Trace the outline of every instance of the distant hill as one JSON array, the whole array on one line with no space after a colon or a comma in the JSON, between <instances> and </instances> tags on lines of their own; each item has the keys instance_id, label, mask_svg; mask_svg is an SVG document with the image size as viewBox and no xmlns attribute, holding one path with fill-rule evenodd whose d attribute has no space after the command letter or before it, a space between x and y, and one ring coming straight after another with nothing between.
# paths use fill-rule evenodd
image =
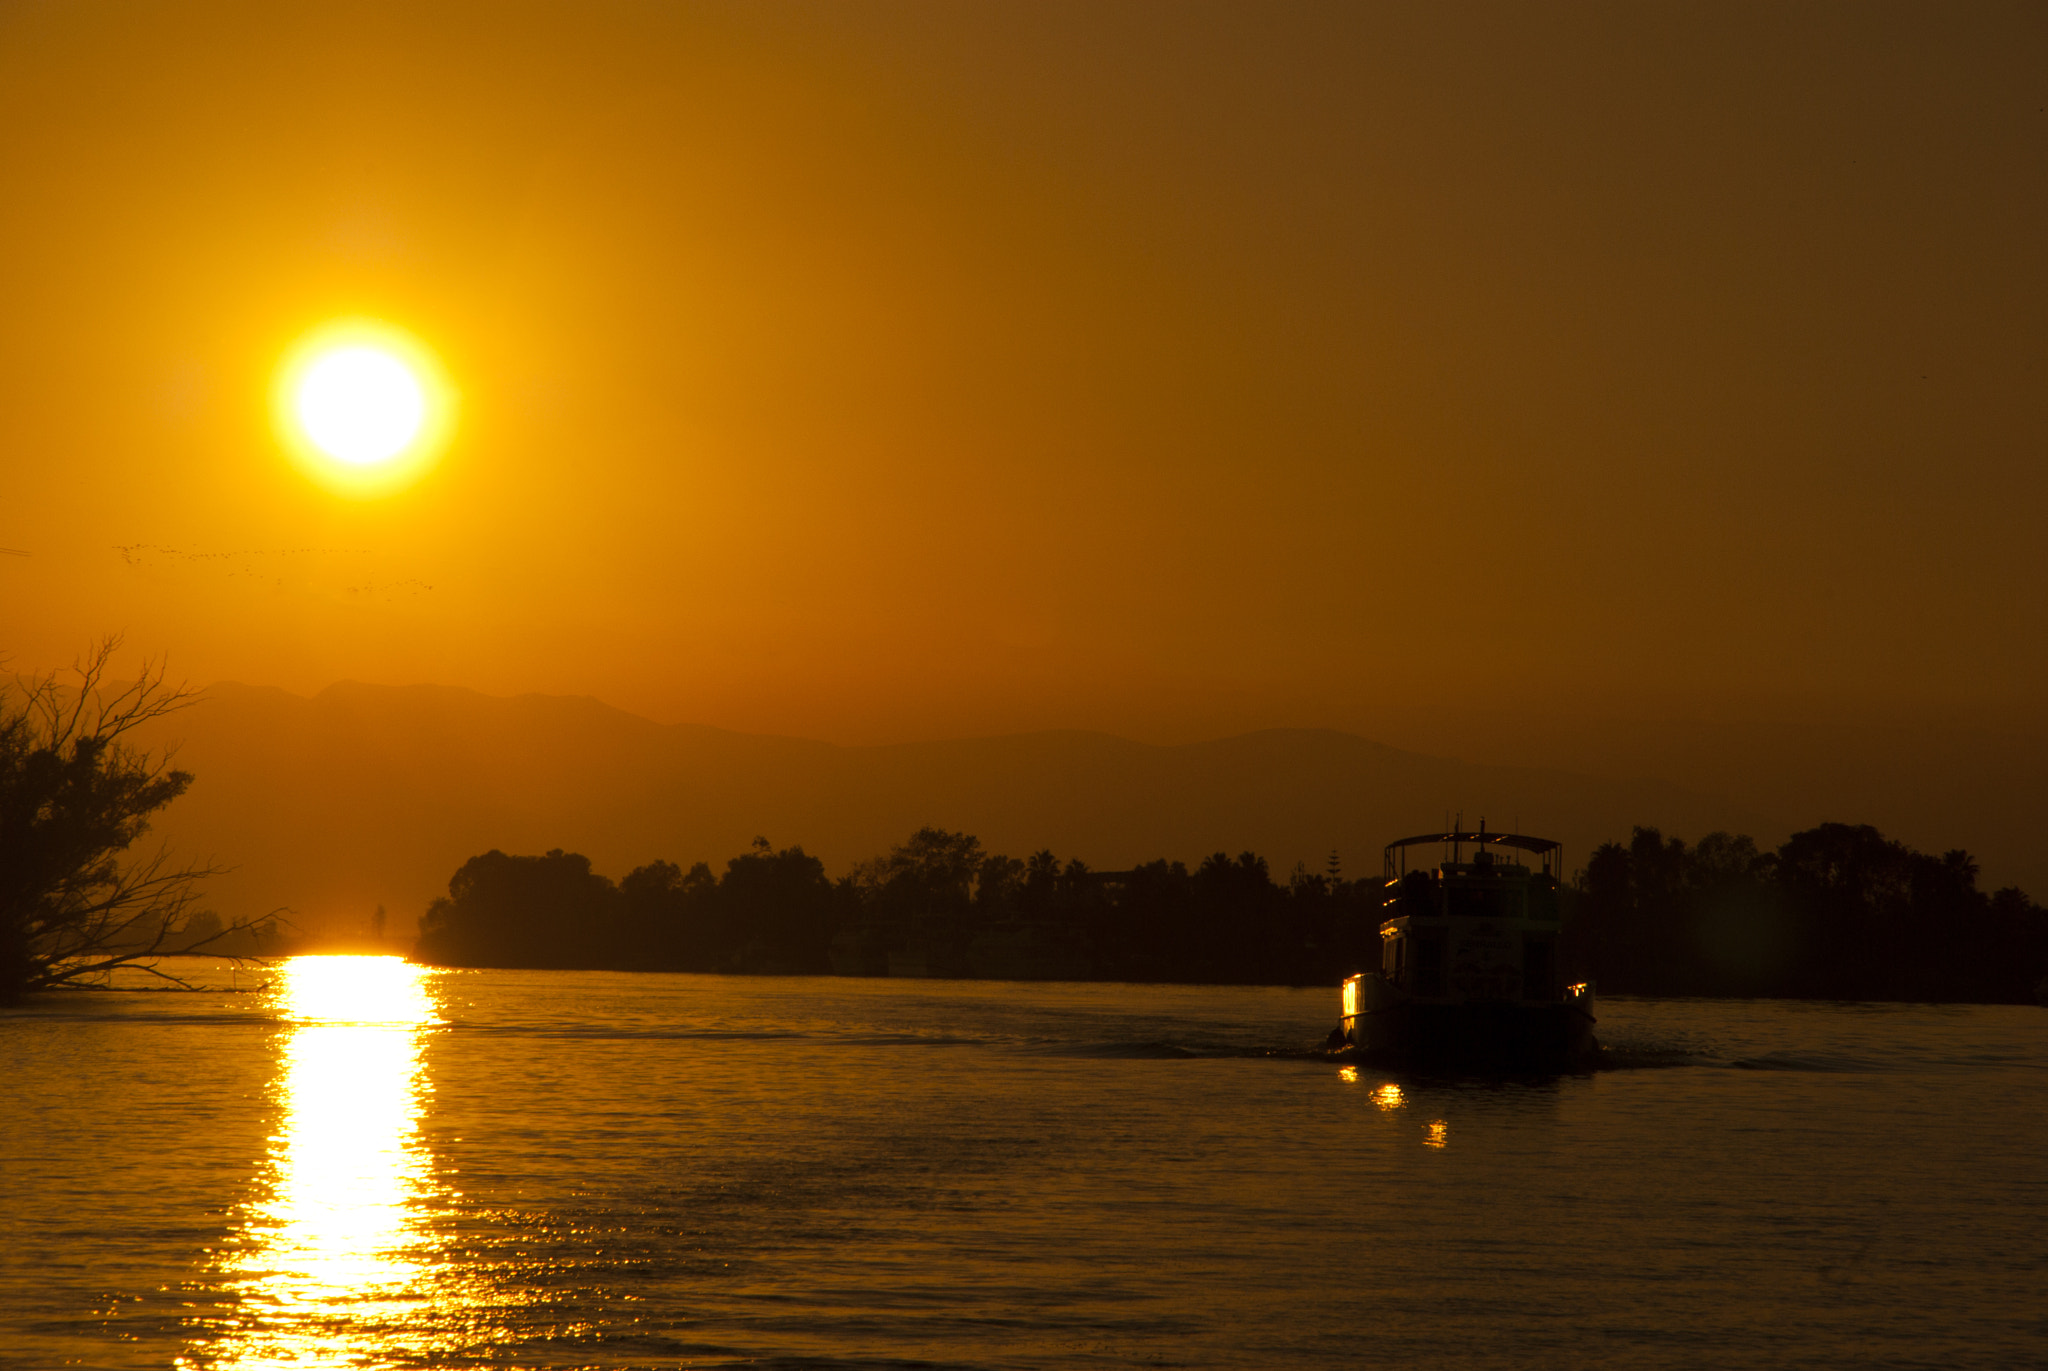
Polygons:
<instances>
[{"instance_id":1,"label":"distant hill","mask_svg":"<svg viewBox=\"0 0 2048 1371\"><path fill-rule=\"evenodd\" d=\"M1258 851L1281 881L1297 860L1319 871L1335 848L1348 875L1376 871L1387 840L1440 825L1447 811L1562 839L1574 865L1597 843L1649 822L1692 837L1722 827L1777 842L1786 826L1736 805L1655 781L1615 782L1553 770L1486 766L1410 753L1332 730L1272 730L1184 746L1153 746L1099 733L1060 732L864 747L654 723L586 697L491 697L451 687L338 684L310 698L227 682L208 689L204 703L166 722L195 786L166 813L156 832L186 857L211 857L235 870L210 884L208 903L229 918L290 905L312 926L355 932L382 903L396 932L407 928L465 858L495 847L513 853L580 850L613 877L653 859L720 864L759 835L807 847L837 873L929 824L975 832L991 850L1022 856L1043 847L1107 870L1162 856L1194 862L1211 851Z\"/></svg>"}]
</instances>

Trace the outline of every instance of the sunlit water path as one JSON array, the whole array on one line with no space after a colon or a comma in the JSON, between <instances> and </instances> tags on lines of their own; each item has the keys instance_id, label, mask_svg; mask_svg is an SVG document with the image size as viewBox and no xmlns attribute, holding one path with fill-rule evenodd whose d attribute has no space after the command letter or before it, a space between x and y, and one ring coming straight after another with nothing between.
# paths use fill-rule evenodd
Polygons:
<instances>
[{"instance_id":1,"label":"sunlit water path","mask_svg":"<svg viewBox=\"0 0 2048 1371\"><path fill-rule=\"evenodd\" d=\"M191 1363L235 1368L376 1365L408 1345L432 1351L438 1337L416 1344L417 1332L446 1323L445 1309L424 1321L417 1315L448 1300L433 1229L451 1198L436 1181L419 1131L425 1092L421 1036L439 1021L429 989L432 973L392 957L300 957L281 967L270 997L285 1028L278 1074L279 1123L257 1199L241 1210L211 1277L233 1297L232 1312L195 1340Z\"/></svg>"},{"instance_id":2,"label":"sunlit water path","mask_svg":"<svg viewBox=\"0 0 2048 1371\"><path fill-rule=\"evenodd\" d=\"M1627 1068L1533 1083L1428 1080L1320 1059L1334 996L1320 991L427 971L390 958L300 958L258 994L69 995L0 1015L7 1107L0 1117L0 1367L615 1367L721 1365L1694 1367L2048 1364L2041 1272L2048 1269L2048 1012L2032 1009L1616 1001L1602 1023Z\"/></svg>"}]
</instances>

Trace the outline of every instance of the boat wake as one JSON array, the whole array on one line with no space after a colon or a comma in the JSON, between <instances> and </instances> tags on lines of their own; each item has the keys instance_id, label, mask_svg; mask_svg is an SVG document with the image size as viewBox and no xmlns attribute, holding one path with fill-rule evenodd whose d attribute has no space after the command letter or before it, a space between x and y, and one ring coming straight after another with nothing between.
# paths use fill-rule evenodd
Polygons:
<instances>
[{"instance_id":1,"label":"boat wake","mask_svg":"<svg viewBox=\"0 0 2048 1371\"><path fill-rule=\"evenodd\" d=\"M1732 1060L1726 1064L1741 1070L1828 1073L1866 1073L1883 1069L1877 1062L1842 1054L1804 1053L1777 1051Z\"/></svg>"}]
</instances>

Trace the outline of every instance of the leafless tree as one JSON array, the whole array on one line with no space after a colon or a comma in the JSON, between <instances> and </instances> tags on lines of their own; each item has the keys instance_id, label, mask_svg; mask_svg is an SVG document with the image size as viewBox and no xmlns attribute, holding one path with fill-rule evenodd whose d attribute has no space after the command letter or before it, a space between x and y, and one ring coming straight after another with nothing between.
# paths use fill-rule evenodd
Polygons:
<instances>
[{"instance_id":1,"label":"leafless tree","mask_svg":"<svg viewBox=\"0 0 2048 1371\"><path fill-rule=\"evenodd\" d=\"M147 832L150 817L185 792L193 776L172 766L172 753L135 746L134 731L194 703L196 692L167 682L163 663L144 660L134 681L110 681L109 668L120 639L103 638L73 665L71 681L55 673L17 677L0 695L0 1003L53 987L89 983L120 967L135 967L177 984L183 981L157 964L163 956L202 952L252 925L240 920L197 937L187 935L188 916L204 879L221 873L221 868L176 864L166 850L131 859L128 849Z\"/></svg>"}]
</instances>

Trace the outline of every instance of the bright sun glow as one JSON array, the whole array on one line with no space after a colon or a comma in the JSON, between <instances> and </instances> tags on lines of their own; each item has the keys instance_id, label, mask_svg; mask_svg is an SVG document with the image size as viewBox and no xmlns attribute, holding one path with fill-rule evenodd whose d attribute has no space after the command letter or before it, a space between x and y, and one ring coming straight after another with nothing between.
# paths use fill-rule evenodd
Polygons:
<instances>
[{"instance_id":1,"label":"bright sun glow","mask_svg":"<svg viewBox=\"0 0 2048 1371\"><path fill-rule=\"evenodd\" d=\"M453 426L454 395L432 354L412 335L376 320L343 320L318 329L292 349L278 375L274 406L280 437L307 473L340 493L359 496L382 494L409 484L432 464Z\"/></svg>"},{"instance_id":2,"label":"bright sun glow","mask_svg":"<svg viewBox=\"0 0 2048 1371\"><path fill-rule=\"evenodd\" d=\"M356 466L380 463L400 454L418 435L425 415L426 399L418 381L399 358L373 347L357 345L337 348L322 355L309 366L297 389L296 407L298 418L312 442L329 455Z\"/></svg>"},{"instance_id":3,"label":"bright sun glow","mask_svg":"<svg viewBox=\"0 0 2048 1371\"><path fill-rule=\"evenodd\" d=\"M421 1042L440 1020L426 970L392 957L310 956L285 963L272 1001L288 1032L281 1045L279 1096L283 1117L272 1143L265 1195L243 1209L223 1255L238 1310L197 1344L193 1363L237 1371L395 1365L402 1346L418 1354L423 1313L452 1294L437 1277L432 1217L442 1201L419 1129L425 1084Z\"/></svg>"}]
</instances>

